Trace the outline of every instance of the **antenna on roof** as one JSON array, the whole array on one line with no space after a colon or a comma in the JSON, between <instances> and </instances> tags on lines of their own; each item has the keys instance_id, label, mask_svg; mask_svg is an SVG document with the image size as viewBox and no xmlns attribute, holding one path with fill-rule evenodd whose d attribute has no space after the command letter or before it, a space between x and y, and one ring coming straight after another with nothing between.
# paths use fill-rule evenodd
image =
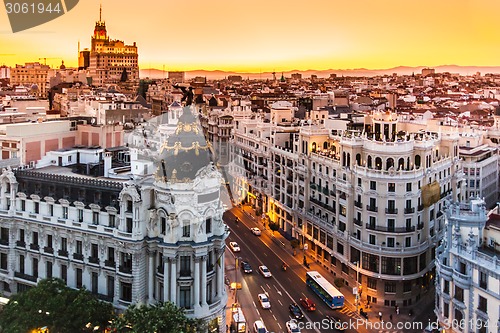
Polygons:
<instances>
[{"instance_id":1,"label":"antenna on roof","mask_svg":"<svg viewBox=\"0 0 500 333\"><path fill-rule=\"evenodd\" d=\"M99 22L102 22L102 2L100 5L100 11Z\"/></svg>"}]
</instances>

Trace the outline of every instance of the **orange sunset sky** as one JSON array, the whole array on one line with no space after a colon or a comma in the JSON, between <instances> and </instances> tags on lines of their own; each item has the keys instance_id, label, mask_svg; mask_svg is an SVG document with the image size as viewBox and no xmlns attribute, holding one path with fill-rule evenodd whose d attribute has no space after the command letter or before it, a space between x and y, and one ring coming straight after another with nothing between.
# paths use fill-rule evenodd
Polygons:
<instances>
[{"instance_id":1,"label":"orange sunset sky","mask_svg":"<svg viewBox=\"0 0 500 333\"><path fill-rule=\"evenodd\" d=\"M0 10L0 64L13 65L17 63L32 62L46 56L48 65L57 66L63 58L67 66L77 66L78 40L82 49L90 46L90 37L99 14L99 3L103 5L103 15L110 38L124 40L128 45L136 41L139 48L139 64L142 69L153 67L168 70L220 69L246 72L300 70L310 69L387 68L401 65L412 66L434 66L448 64L486 66L500 65L500 28L498 24L500 0L352 0L348 1L328 0L187 0L146 0L140 1L118 0L80 0L79 4L65 15L41 26L13 34L5 10Z\"/></svg>"}]
</instances>

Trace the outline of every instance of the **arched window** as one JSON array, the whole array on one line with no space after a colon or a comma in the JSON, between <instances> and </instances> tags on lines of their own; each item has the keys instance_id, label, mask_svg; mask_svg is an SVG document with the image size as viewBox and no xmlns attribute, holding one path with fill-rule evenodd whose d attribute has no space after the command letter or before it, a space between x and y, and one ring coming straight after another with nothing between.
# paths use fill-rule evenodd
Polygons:
<instances>
[{"instance_id":1,"label":"arched window","mask_svg":"<svg viewBox=\"0 0 500 333\"><path fill-rule=\"evenodd\" d=\"M420 155L416 155L415 158L415 166L417 169L420 168L421 164L421 157Z\"/></svg>"},{"instance_id":2,"label":"arched window","mask_svg":"<svg viewBox=\"0 0 500 333\"><path fill-rule=\"evenodd\" d=\"M404 168L404 159L402 158L401 157L398 161L398 170L403 170Z\"/></svg>"},{"instance_id":3,"label":"arched window","mask_svg":"<svg viewBox=\"0 0 500 333\"><path fill-rule=\"evenodd\" d=\"M356 154L356 165L361 166L361 154L357 153L359 154Z\"/></svg>"},{"instance_id":4,"label":"arched window","mask_svg":"<svg viewBox=\"0 0 500 333\"><path fill-rule=\"evenodd\" d=\"M372 157L369 155L367 159L367 166L368 168L372 168Z\"/></svg>"},{"instance_id":5,"label":"arched window","mask_svg":"<svg viewBox=\"0 0 500 333\"><path fill-rule=\"evenodd\" d=\"M326 149L324 150L328 149L328 142L325 141L323 144L323 149Z\"/></svg>"},{"instance_id":6,"label":"arched window","mask_svg":"<svg viewBox=\"0 0 500 333\"><path fill-rule=\"evenodd\" d=\"M312 152L316 152L316 148L317 148L316 142L313 142L312 145Z\"/></svg>"},{"instance_id":7,"label":"arched window","mask_svg":"<svg viewBox=\"0 0 500 333\"><path fill-rule=\"evenodd\" d=\"M394 166L394 159L392 158L388 158L386 161L386 170L387 170Z\"/></svg>"},{"instance_id":8,"label":"arched window","mask_svg":"<svg viewBox=\"0 0 500 333\"><path fill-rule=\"evenodd\" d=\"M346 152L343 152L342 157L342 165L345 166L346 166Z\"/></svg>"},{"instance_id":9,"label":"arched window","mask_svg":"<svg viewBox=\"0 0 500 333\"><path fill-rule=\"evenodd\" d=\"M378 170L382 170L382 159L380 157L376 157L375 160L375 168Z\"/></svg>"},{"instance_id":10,"label":"arched window","mask_svg":"<svg viewBox=\"0 0 500 333\"><path fill-rule=\"evenodd\" d=\"M350 165L350 153L347 153L347 157L346 166L349 167Z\"/></svg>"}]
</instances>

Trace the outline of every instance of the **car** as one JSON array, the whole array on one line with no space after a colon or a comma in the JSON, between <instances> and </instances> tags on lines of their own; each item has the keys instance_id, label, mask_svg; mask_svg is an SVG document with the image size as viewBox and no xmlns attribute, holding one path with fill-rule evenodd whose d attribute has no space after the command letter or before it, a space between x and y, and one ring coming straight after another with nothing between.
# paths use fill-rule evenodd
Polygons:
<instances>
[{"instance_id":1,"label":"car","mask_svg":"<svg viewBox=\"0 0 500 333\"><path fill-rule=\"evenodd\" d=\"M261 235L261 230L257 227L254 227L250 228L251 231L254 235L259 236Z\"/></svg>"},{"instance_id":2,"label":"car","mask_svg":"<svg viewBox=\"0 0 500 333\"><path fill-rule=\"evenodd\" d=\"M292 316L292 318L298 319L302 319L305 317L300 309L300 307L295 303L291 303L289 307L289 310Z\"/></svg>"},{"instance_id":3,"label":"car","mask_svg":"<svg viewBox=\"0 0 500 333\"><path fill-rule=\"evenodd\" d=\"M253 271L251 265L247 262L245 261L241 261L241 265L240 263L241 268L244 272L248 274L253 272L251 271Z\"/></svg>"},{"instance_id":4,"label":"car","mask_svg":"<svg viewBox=\"0 0 500 333\"><path fill-rule=\"evenodd\" d=\"M241 250L239 246L236 242L231 242L230 241L229 246L233 252L240 252Z\"/></svg>"},{"instance_id":5,"label":"car","mask_svg":"<svg viewBox=\"0 0 500 333\"><path fill-rule=\"evenodd\" d=\"M338 318L332 316L328 316L327 314L326 318L331 322L331 327L332 327L337 331L345 331L346 327L346 324L344 323Z\"/></svg>"},{"instance_id":6,"label":"car","mask_svg":"<svg viewBox=\"0 0 500 333\"><path fill-rule=\"evenodd\" d=\"M254 331L254 333L268 333L268 332L264 324L261 320L258 320L254 322L254 327L253 325Z\"/></svg>"},{"instance_id":7,"label":"car","mask_svg":"<svg viewBox=\"0 0 500 333\"><path fill-rule=\"evenodd\" d=\"M261 265L263 266L259 266L259 270L262 275L267 278L270 278L272 275L270 271L267 267L268 266Z\"/></svg>"},{"instance_id":8,"label":"car","mask_svg":"<svg viewBox=\"0 0 500 333\"><path fill-rule=\"evenodd\" d=\"M314 311L316 310L316 306L314 302L313 302L308 298L301 298L299 301L299 302L303 308L304 307L307 311Z\"/></svg>"},{"instance_id":9,"label":"car","mask_svg":"<svg viewBox=\"0 0 500 333\"><path fill-rule=\"evenodd\" d=\"M261 305L263 309L267 309L271 308L271 306L269 298L267 294L263 293L262 294L258 294L258 298Z\"/></svg>"},{"instance_id":10,"label":"car","mask_svg":"<svg viewBox=\"0 0 500 333\"><path fill-rule=\"evenodd\" d=\"M291 320L287 322L286 323L287 332L289 333L300 333L301 331L299 327L295 320Z\"/></svg>"}]
</instances>

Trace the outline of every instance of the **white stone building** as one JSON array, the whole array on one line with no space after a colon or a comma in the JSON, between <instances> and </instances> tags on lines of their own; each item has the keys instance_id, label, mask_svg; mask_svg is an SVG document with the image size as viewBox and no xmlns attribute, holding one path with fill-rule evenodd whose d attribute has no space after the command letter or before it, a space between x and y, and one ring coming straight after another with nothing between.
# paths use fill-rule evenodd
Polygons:
<instances>
[{"instance_id":1,"label":"white stone building","mask_svg":"<svg viewBox=\"0 0 500 333\"><path fill-rule=\"evenodd\" d=\"M159 301L171 301L185 309L188 317L206 319L212 331L225 332L225 309L227 298L224 282L224 252L227 230L222 220L223 208L219 199L221 176L210 161L210 145L206 143L199 125L190 108L185 108L176 132L162 142L160 152L151 157L141 156L135 165L146 164L155 166L130 175L129 179L115 179L74 174L71 167L50 166L45 168L29 170L4 170L0 178L0 290L8 296L35 285L41 278L58 277L64 280L70 288L84 287L121 310L133 303L155 303ZM104 175L110 175L111 153L104 153Z\"/></svg>"},{"instance_id":2,"label":"white stone building","mask_svg":"<svg viewBox=\"0 0 500 333\"><path fill-rule=\"evenodd\" d=\"M497 257L498 240L500 239L500 216L493 214L487 217L484 200L473 199L465 204L452 203L449 207L446 214L447 225L445 238L436 251L436 300L435 311L440 325L448 332L462 332L495 333L499 332L500 298L500 263Z\"/></svg>"}]
</instances>

